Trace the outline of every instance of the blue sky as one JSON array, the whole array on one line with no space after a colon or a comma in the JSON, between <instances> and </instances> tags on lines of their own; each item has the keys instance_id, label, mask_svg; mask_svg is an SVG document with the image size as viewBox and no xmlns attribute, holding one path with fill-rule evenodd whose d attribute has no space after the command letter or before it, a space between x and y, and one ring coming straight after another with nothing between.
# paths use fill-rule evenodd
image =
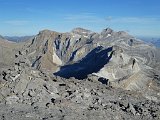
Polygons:
<instances>
[{"instance_id":1,"label":"blue sky","mask_svg":"<svg viewBox=\"0 0 160 120\"><path fill-rule=\"evenodd\" d=\"M39 30L48 29L53 30L61 32L71 31L74 27L81 27L93 30L93 31L100 32L103 28L109 27L117 31L121 30L126 31L133 35L140 36L146 36L155 37L160 36L160 0L0 0L0 35L7 35L11 36L18 35L16 36L30 35L37 34Z\"/></svg>"}]
</instances>

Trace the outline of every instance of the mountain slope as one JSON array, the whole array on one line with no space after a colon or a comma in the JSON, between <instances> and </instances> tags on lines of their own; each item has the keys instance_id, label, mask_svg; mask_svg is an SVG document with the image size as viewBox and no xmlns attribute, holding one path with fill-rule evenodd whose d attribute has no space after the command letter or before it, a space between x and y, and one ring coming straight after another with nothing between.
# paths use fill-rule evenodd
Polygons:
<instances>
[{"instance_id":1,"label":"mountain slope","mask_svg":"<svg viewBox=\"0 0 160 120\"><path fill-rule=\"evenodd\" d=\"M116 87L120 87L129 90L142 90L149 89L149 84L154 83L154 79L157 74L159 77L160 55L157 49L153 46L149 45L138 39L137 39L123 31L116 32L109 28L105 29L100 33L96 33L91 31L80 28L74 28L71 32L65 33L59 33L54 31L46 30L39 32L39 34L25 44L25 48L24 52L26 57L29 61L30 66L43 71L47 71L56 75L67 78L74 77L79 79L83 79L90 75L101 77L108 79L112 86ZM141 75L138 77L136 76Z\"/></svg>"},{"instance_id":2,"label":"mountain slope","mask_svg":"<svg viewBox=\"0 0 160 120\"><path fill-rule=\"evenodd\" d=\"M0 37L0 67L3 68L11 65L14 64L15 56L15 54L19 51L17 50L21 48L21 47L20 43L19 45L13 42L7 40L3 37Z\"/></svg>"}]
</instances>

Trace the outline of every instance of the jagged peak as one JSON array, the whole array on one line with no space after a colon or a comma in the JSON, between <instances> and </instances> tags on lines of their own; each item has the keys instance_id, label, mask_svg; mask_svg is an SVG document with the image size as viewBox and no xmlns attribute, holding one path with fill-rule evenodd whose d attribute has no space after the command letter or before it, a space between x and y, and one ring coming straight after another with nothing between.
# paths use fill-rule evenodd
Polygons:
<instances>
[{"instance_id":1,"label":"jagged peak","mask_svg":"<svg viewBox=\"0 0 160 120\"><path fill-rule=\"evenodd\" d=\"M104 28L102 32L113 32L113 29L109 28L105 28L105 30Z\"/></svg>"},{"instance_id":2,"label":"jagged peak","mask_svg":"<svg viewBox=\"0 0 160 120\"><path fill-rule=\"evenodd\" d=\"M103 36L111 36L109 35L118 36L126 36L127 37L128 36L133 37L131 35L124 31L114 31L114 30L110 28L106 28L105 30L104 28L100 34Z\"/></svg>"},{"instance_id":3,"label":"jagged peak","mask_svg":"<svg viewBox=\"0 0 160 120\"><path fill-rule=\"evenodd\" d=\"M112 34L113 33L115 32L110 28L106 28L105 30L104 28L100 34L103 36L107 36Z\"/></svg>"}]
</instances>

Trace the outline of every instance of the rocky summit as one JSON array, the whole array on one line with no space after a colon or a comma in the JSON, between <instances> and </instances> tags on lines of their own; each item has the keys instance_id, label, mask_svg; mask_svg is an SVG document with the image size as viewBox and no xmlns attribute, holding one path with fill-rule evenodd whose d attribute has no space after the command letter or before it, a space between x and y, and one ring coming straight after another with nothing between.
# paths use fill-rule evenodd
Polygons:
<instances>
[{"instance_id":1,"label":"rocky summit","mask_svg":"<svg viewBox=\"0 0 160 120\"><path fill-rule=\"evenodd\" d=\"M160 120L160 54L158 49L154 46L146 43L134 37L123 31L117 32L109 28L107 28L98 33L81 28L74 28L71 32L63 33L47 30L40 31L36 36L30 37L27 41L18 43L10 42L0 35L0 118L2 120L72 120L135 120L139 119L144 120Z\"/></svg>"}]
</instances>

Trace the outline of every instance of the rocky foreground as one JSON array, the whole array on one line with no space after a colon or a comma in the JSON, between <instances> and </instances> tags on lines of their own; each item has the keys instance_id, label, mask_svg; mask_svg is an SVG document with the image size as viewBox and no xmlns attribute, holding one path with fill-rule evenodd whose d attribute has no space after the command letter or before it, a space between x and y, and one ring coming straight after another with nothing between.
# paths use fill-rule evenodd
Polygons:
<instances>
[{"instance_id":1,"label":"rocky foreground","mask_svg":"<svg viewBox=\"0 0 160 120\"><path fill-rule=\"evenodd\" d=\"M103 119L111 120L115 119L120 120L124 119L127 120L131 119L132 120L142 119L143 120L160 119L160 102L155 102L142 97L141 93L138 93L129 91L125 91L121 89L115 89L108 85L103 84L91 78L86 79L80 81L73 78L68 80L60 78L54 77L50 77L43 73L39 71L27 69L23 71L18 79L13 78L15 81L8 81L4 82L1 86L1 102L0 106L1 108L0 112L0 116L2 120L12 120L10 119L19 120L76 120L74 119L83 120L105 120ZM8 71L8 74L14 74L15 71Z\"/></svg>"},{"instance_id":2,"label":"rocky foreground","mask_svg":"<svg viewBox=\"0 0 160 120\"><path fill-rule=\"evenodd\" d=\"M156 101L147 99L148 98L143 97L143 93L128 91L122 89L114 88L104 79L98 79L94 76L90 75L87 79L80 80L73 78L67 79L50 75L38 70L28 67L26 62L21 61L14 66L8 69L3 70L1 77L1 81L0 92L1 90L0 99L0 119L3 120L59 120L105 120L103 119L112 120L135 120L139 119L144 120L160 120L160 101L156 99Z\"/></svg>"},{"instance_id":3,"label":"rocky foreground","mask_svg":"<svg viewBox=\"0 0 160 120\"><path fill-rule=\"evenodd\" d=\"M88 30L78 28L69 33L61 33L45 30L40 32L38 35L24 43L14 44L16 43L9 43L4 40L0 40L1 44L0 45L2 51L0 54L2 57L5 53L5 58L0 57L0 120L82 120L138 120L160 120L160 76L159 72L160 64L159 53L155 47L148 45L141 41L140 41L124 32L115 32L110 29L103 30L100 34L92 32Z\"/></svg>"}]
</instances>

